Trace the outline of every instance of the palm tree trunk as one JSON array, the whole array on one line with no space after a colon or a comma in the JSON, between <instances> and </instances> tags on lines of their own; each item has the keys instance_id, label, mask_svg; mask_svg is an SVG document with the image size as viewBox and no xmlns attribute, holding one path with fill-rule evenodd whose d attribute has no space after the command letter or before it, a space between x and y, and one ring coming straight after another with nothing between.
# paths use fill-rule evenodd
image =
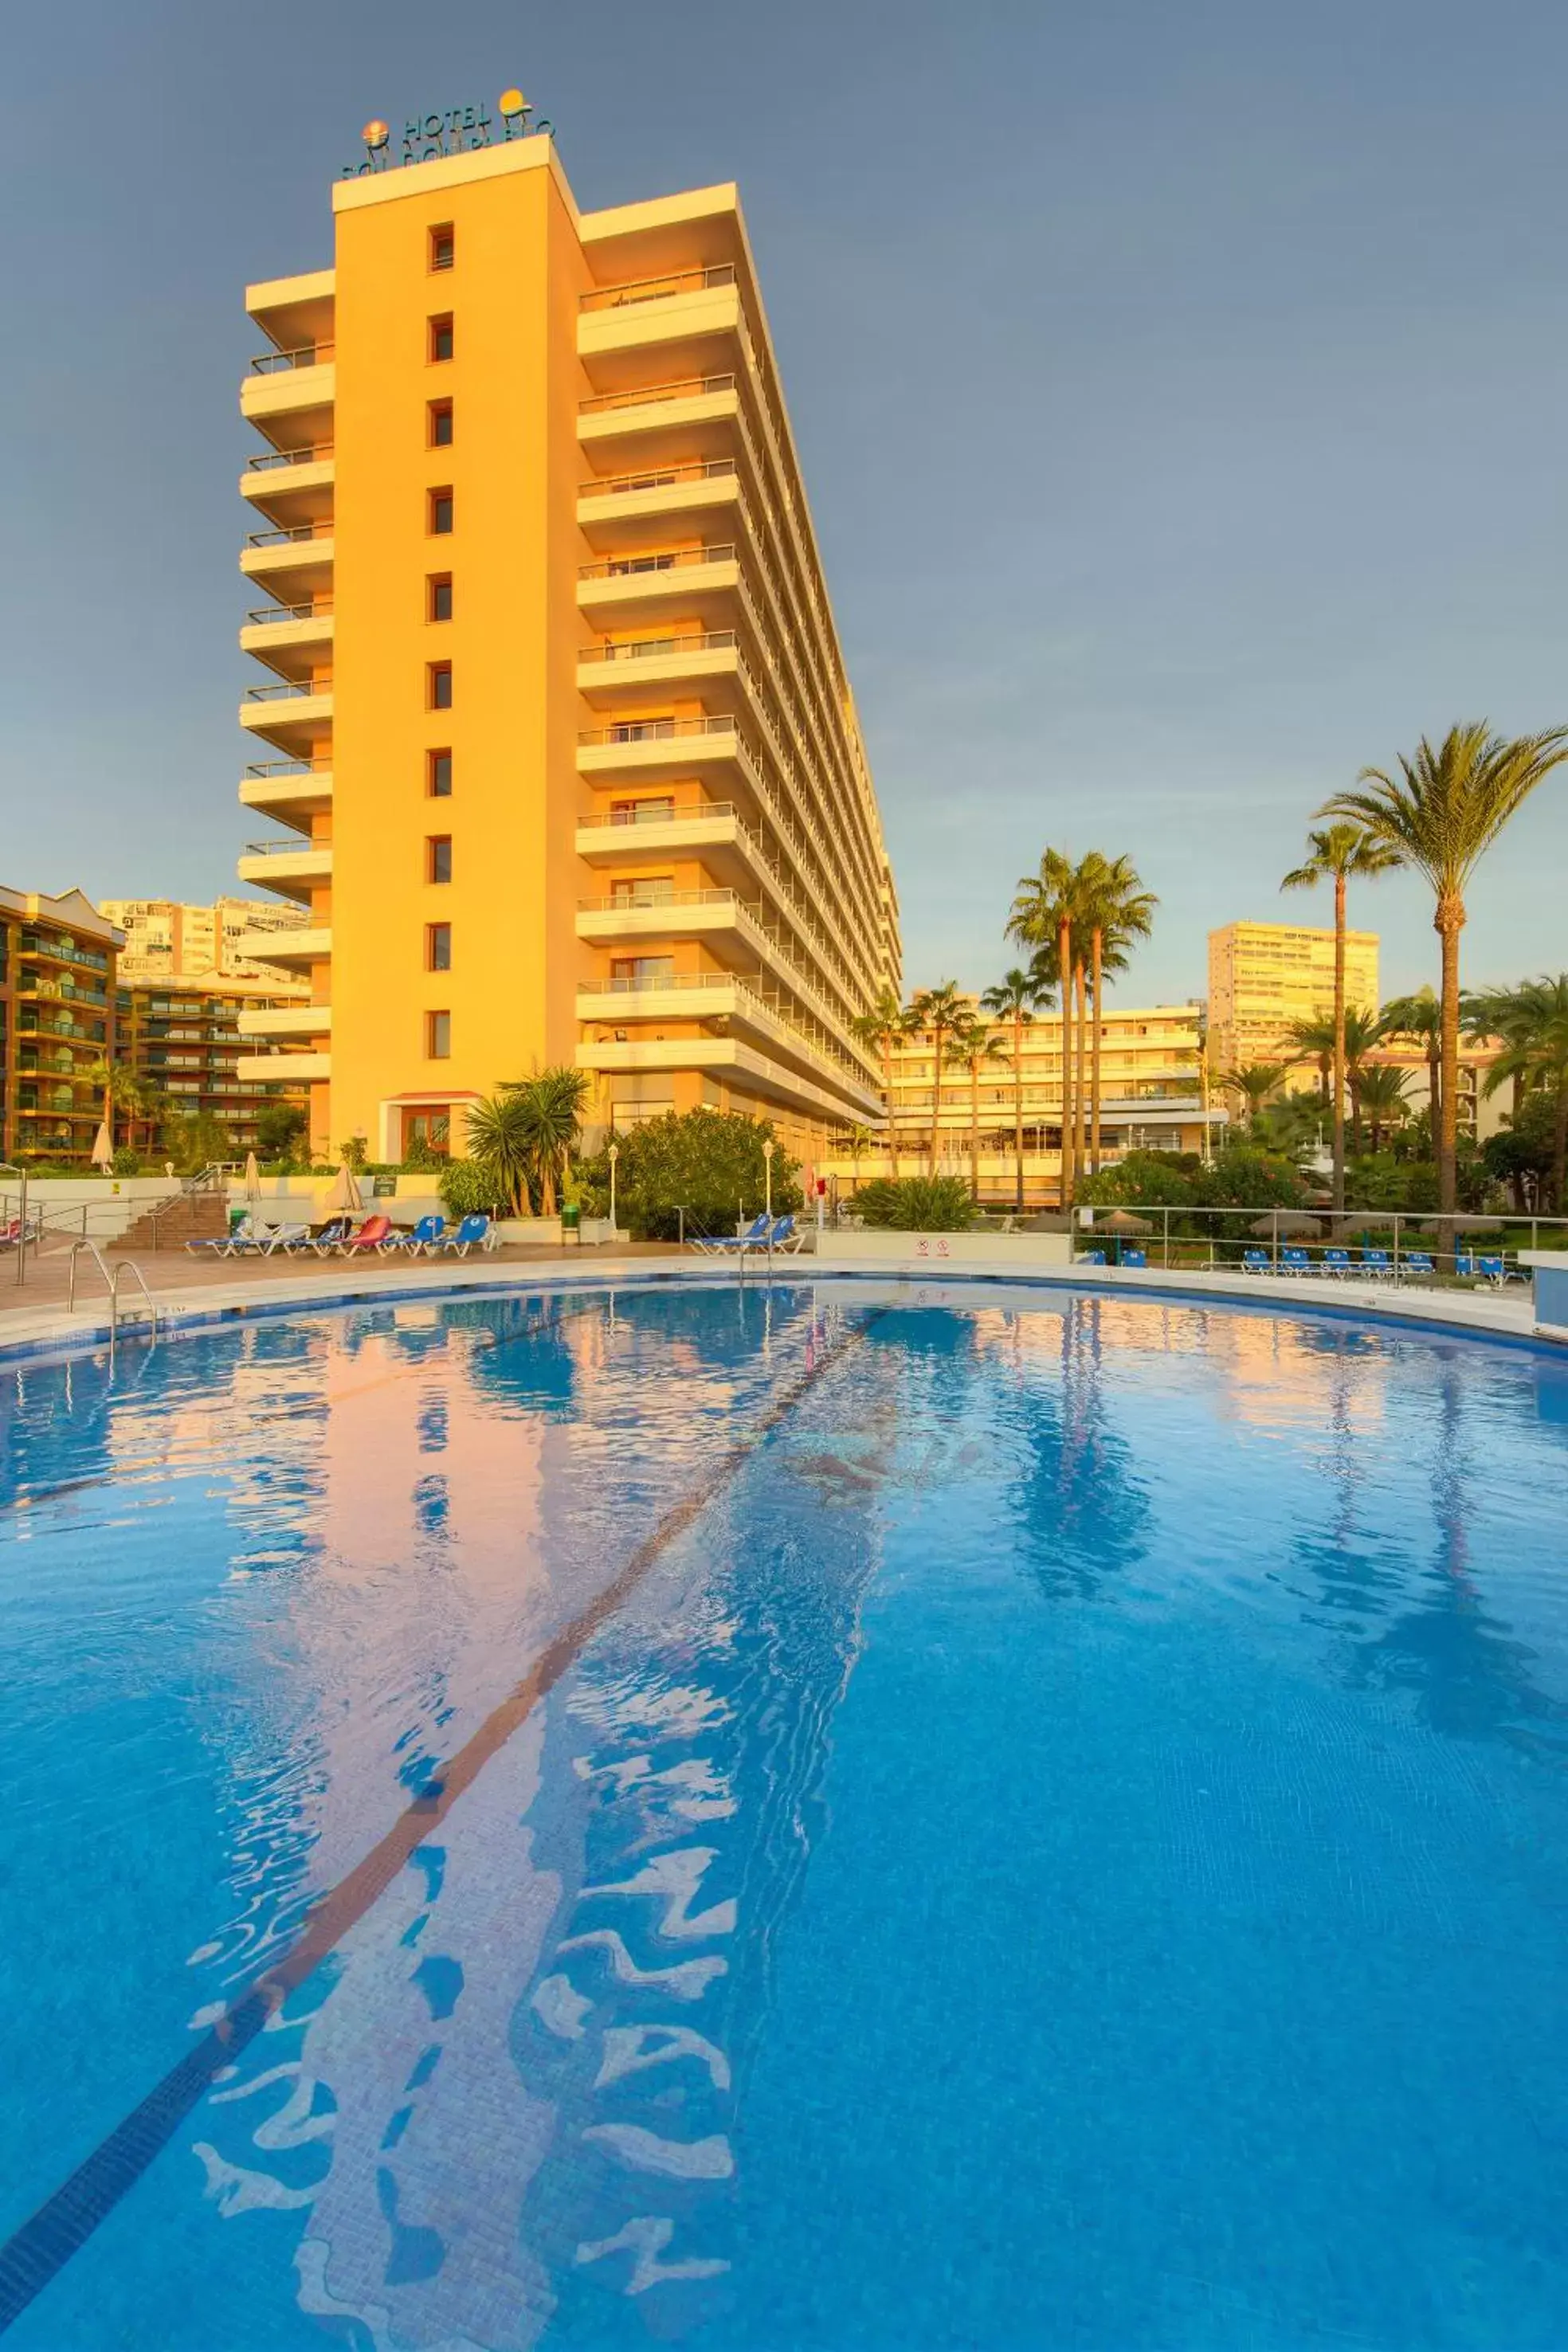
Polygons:
<instances>
[{"instance_id":1,"label":"palm tree trunk","mask_svg":"<svg viewBox=\"0 0 1568 2352\"><path fill-rule=\"evenodd\" d=\"M889 1165L891 1181L898 1182L898 1160L896 1118L893 1087L893 1039L889 1031L884 1034L884 1057Z\"/></svg>"},{"instance_id":2,"label":"palm tree trunk","mask_svg":"<svg viewBox=\"0 0 1568 2352\"><path fill-rule=\"evenodd\" d=\"M1016 1211L1021 1215L1024 1206L1023 1081L1021 1065L1022 1028L1022 1012L1016 1009L1014 1018L1015 1143L1016 1152Z\"/></svg>"},{"instance_id":3,"label":"palm tree trunk","mask_svg":"<svg viewBox=\"0 0 1568 2352\"><path fill-rule=\"evenodd\" d=\"M979 1116L978 1060L972 1059L970 1065L971 1090L971 1119L970 1140L971 1185L972 1201L977 1206L979 1202Z\"/></svg>"},{"instance_id":4,"label":"palm tree trunk","mask_svg":"<svg viewBox=\"0 0 1568 2352\"><path fill-rule=\"evenodd\" d=\"M1441 942L1440 1121L1437 1147L1440 1225L1438 1244L1440 1252L1451 1255L1454 1244L1453 1216L1457 1208L1457 1139L1458 1077L1459 987L1459 932L1466 919L1463 902L1455 898L1439 900L1435 921Z\"/></svg>"},{"instance_id":5,"label":"palm tree trunk","mask_svg":"<svg viewBox=\"0 0 1568 2352\"><path fill-rule=\"evenodd\" d=\"M1346 939L1346 880L1343 873L1336 873L1334 879L1335 903L1334 971L1334 1023L1332 1130L1332 1205L1337 1211L1344 1208L1345 1166L1344 1091L1345 1087L1345 965Z\"/></svg>"},{"instance_id":6,"label":"palm tree trunk","mask_svg":"<svg viewBox=\"0 0 1568 2352\"><path fill-rule=\"evenodd\" d=\"M1065 1210L1070 1210L1076 1190L1073 1143L1071 971L1071 923L1065 919L1058 924L1058 965L1060 979L1061 1100L1059 1204Z\"/></svg>"},{"instance_id":7,"label":"palm tree trunk","mask_svg":"<svg viewBox=\"0 0 1568 2352\"><path fill-rule=\"evenodd\" d=\"M1074 975L1077 1004L1077 1062L1075 1076L1075 1153L1079 1167L1086 1166L1088 1158L1089 1112L1086 1062L1087 1051L1087 990L1085 961L1080 953L1077 961Z\"/></svg>"},{"instance_id":8,"label":"palm tree trunk","mask_svg":"<svg viewBox=\"0 0 1568 2352\"><path fill-rule=\"evenodd\" d=\"M1090 1094L1090 1173L1100 1174L1101 1160L1100 1109L1101 1082L1101 1000L1103 934L1101 928L1096 925L1091 935L1091 955L1094 1020L1091 1051Z\"/></svg>"},{"instance_id":9,"label":"palm tree trunk","mask_svg":"<svg viewBox=\"0 0 1568 2352\"><path fill-rule=\"evenodd\" d=\"M1565 1213L1565 1200L1568 1196L1568 1078L1559 1077L1556 1094L1553 1146L1553 1213L1559 1217Z\"/></svg>"},{"instance_id":10,"label":"palm tree trunk","mask_svg":"<svg viewBox=\"0 0 1568 2352\"><path fill-rule=\"evenodd\" d=\"M928 1174L934 1178L936 1171L942 1094L942 1050L943 1031L940 1024L933 1033L935 1054L933 1067L933 1100L928 1165Z\"/></svg>"},{"instance_id":11,"label":"palm tree trunk","mask_svg":"<svg viewBox=\"0 0 1568 2352\"><path fill-rule=\"evenodd\" d=\"M1359 1155L1362 1146L1362 1123L1360 1079L1355 1071L1347 1069L1346 1077L1350 1097L1351 1114L1351 1134L1352 1146ZM1341 1129L1342 1139L1342 1116Z\"/></svg>"}]
</instances>

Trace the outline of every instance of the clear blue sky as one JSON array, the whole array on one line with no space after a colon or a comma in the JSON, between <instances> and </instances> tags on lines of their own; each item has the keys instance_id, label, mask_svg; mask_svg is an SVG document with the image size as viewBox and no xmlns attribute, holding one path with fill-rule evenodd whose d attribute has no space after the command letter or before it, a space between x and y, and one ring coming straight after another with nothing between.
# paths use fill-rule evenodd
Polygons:
<instances>
[{"instance_id":1,"label":"clear blue sky","mask_svg":"<svg viewBox=\"0 0 1568 2352\"><path fill-rule=\"evenodd\" d=\"M515 79L555 121L567 170L585 208L733 177L741 184L896 862L911 982L994 978L1013 882L1047 845L1131 852L1163 903L1125 998L1203 992L1205 930L1234 917L1295 919L1313 905L1275 890L1321 796L1460 715L1521 732L1568 719L1563 512L1568 385L1563 92L1568 85L1568 8L1468 0L1101 0L659 2L529 10L497 0L272 0L261 9L196 0L88 0L19 16L8 37L6 360L1 373L8 559L0 579L6 701L0 877L18 886L208 897L227 887L245 827L237 803L241 427L236 389L254 336L239 308L243 283L330 259L329 186L364 119L488 98ZM1567 965L1568 777L1544 786L1475 888L1466 967L1475 981ZM1385 992L1436 971L1427 901L1403 877L1363 893L1354 911L1384 930Z\"/></svg>"}]
</instances>

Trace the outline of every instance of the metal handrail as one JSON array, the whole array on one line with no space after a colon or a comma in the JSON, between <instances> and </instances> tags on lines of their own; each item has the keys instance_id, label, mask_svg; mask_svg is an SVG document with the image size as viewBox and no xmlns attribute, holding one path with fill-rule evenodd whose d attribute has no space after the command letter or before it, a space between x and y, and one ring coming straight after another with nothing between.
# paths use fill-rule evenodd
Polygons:
<instances>
[{"instance_id":1,"label":"metal handrail","mask_svg":"<svg viewBox=\"0 0 1568 2352\"><path fill-rule=\"evenodd\" d=\"M736 562L738 556L737 546L731 542L709 544L698 549L667 551L643 555L608 559L579 565L578 575L580 580L634 576L687 568L691 566Z\"/></svg>"},{"instance_id":2,"label":"metal handrail","mask_svg":"<svg viewBox=\"0 0 1568 2352\"><path fill-rule=\"evenodd\" d=\"M269 761L247 763L243 772L245 780L263 780L297 775L313 774L332 772L332 754L325 753L293 759L280 759Z\"/></svg>"},{"instance_id":3,"label":"metal handrail","mask_svg":"<svg viewBox=\"0 0 1568 2352\"><path fill-rule=\"evenodd\" d=\"M578 484L579 499L599 496L624 496L677 486L683 483L719 478L733 478L739 471L732 458L691 461L616 478L588 478Z\"/></svg>"},{"instance_id":4,"label":"metal handrail","mask_svg":"<svg viewBox=\"0 0 1568 2352\"><path fill-rule=\"evenodd\" d=\"M275 836L258 842L246 843L242 854L248 856L275 857L331 849L332 845L330 839L296 835L291 837Z\"/></svg>"},{"instance_id":5,"label":"metal handrail","mask_svg":"<svg viewBox=\"0 0 1568 2352\"><path fill-rule=\"evenodd\" d=\"M242 626L257 626L333 617L334 601L329 598L319 602L290 604L275 604L249 610L245 614Z\"/></svg>"},{"instance_id":6,"label":"metal handrail","mask_svg":"<svg viewBox=\"0 0 1568 2352\"><path fill-rule=\"evenodd\" d=\"M580 310L586 312L624 306L737 283L737 274L733 265L722 264L690 268L653 278L590 289L579 297Z\"/></svg>"},{"instance_id":7,"label":"metal handrail","mask_svg":"<svg viewBox=\"0 0 1568 2352\"><path fill-rule=\"evenodd\" d=\"M738 633L732 629L672 635L580 648L576 656L579 666L586 664L612 665L622 662L688 656L696 652L735 649L739 642Z\"/></svg>"},{"instance_id":8,"label":"metal handrail","mask_svg":"<svg viewBox=\"0 0 1568 2352\"><path fill-rule=\"evenodd\" d=\"M643 825L695 823L712 818L736 818L741 814L734 803L728 802L710 802L666 806L656 802L640 804L636 811L594 814L578 819L578 830L616 829Z\"/></svg>"},{"instance_id":9,"label":"metal handrail","mask_svg":"<svg viewBox=\"0 0 1568 2352\"><path fill-rule=\"evenodd\" d=\"M707 971L654 976L606 976L597 981L578 982L579 998L723 990L737 992L757 1005L767 1016L867 1092L875 1093L877 1087L853 1059L826 1037L816 1035L805 1024L786 1012L777 999L767 992L763 973L719 973Z\"/></svg>"},{"instance_id":10,"label":"metal handrail","mask_svg":"<svg viewBox=\"0 0 1568 2352\"><path fill-rule=\"evenodd\" d=\"M249 361L249 373L266 375L321 363L335 357L335 342L323 341L280 351L275 351L256 355Z\"/></svg>"},{"instance_id":11,"label":"metal handrail","mask_svg":"<svg viewBox=\"0 0 1568 2352\"><path fill-rule=\"evenodd\" d=\"M647 895L632 898L616 894L578 899L577 911L606 911L627 908L642 909L653 907L681 907L725 903L732 904L760 920L765 911L761 902L754 904L744 901L736 891L728 888L710 887L692 889L649 889Z\"/></svg>"},{"instance_id":12,"label":"metal handrail","mask_svg":"<svg viewBox=\"0 0 1568 2352\"><path fill-rule=\"evenodd\" d=\"M247 460L247 472L265 472L318 463L332 457L334 454L333 445L329 443L312 448L281 451L270 451L254 456Z\"/></svg>"},{"instance_id":13,"label":"metal handrail","mask_svg":"<svg viewBox=\"0 0 1568 2352\"><path fill-rule=\"evenodd\" d=\"M258 549L277 545L332 540L335 525L330 518L323 525L309 524L253 532L247 535L244 543L247 548Z\"/></svg>"},{"instance_id":14,"label":"metal handrail","mask_svg":"<svg viewBox=\"0 0 1568 2352\"><path fill-rule=\"evenodd\" d=\"M272 684L248 687L245 691L245 700L258 702L296 698L309 698L331 690L333 681L329 673L326 677L306 681L283 681Z\"/></svg>"},{"instance_id":15,"label":"metal handrail","mask_svg":"<svg viewBox=\"0 0 1568 2352\"><path fill-rule=\"evenodd\" d=\"M739 379L732 371L709 376L690 377L655 385L588 396L579 401L579 414L598 414L737 389Z\"/></svg>"},{"instance_id":16,"label":"metal handrail","mask_svg":"<svg viewBox=\"0 0 1568 2352\"><path fill-rule=\"evenodd\" d=\"M110 1297L110 1348L116 1340L121 1310L120 1282L122 1276L130 1274L140 1287L147 1306L152 1337L156 1335L158 1309L140 1268L132 1260L121 1260L111 1275L95 1244L88 1238L79 1238L71 1244L69 1254L67 1312L74 1312L76 1297L77 1261L83 1250L89 1254L102 1276Z\"/></svg>"},{"instance_id":17,"label":"metal handrail","mask_svg":"<svg viewBox=\"0 0 1568 2352\"><path fill-rule=\"evenodd\" d=\"M694 718L624 721L595 729L579 730L577 740L580 745L621 744L710 735L735 736L741 733L734 719L729 714L708 714Z\"/></svg>"}]
</instances>

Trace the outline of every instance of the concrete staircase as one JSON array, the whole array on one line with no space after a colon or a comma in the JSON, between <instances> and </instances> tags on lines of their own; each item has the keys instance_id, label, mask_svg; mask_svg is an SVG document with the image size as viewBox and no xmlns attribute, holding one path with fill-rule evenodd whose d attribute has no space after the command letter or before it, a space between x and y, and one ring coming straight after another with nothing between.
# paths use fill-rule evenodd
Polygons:
<instances>
[{"instance_id":1,"label":"concrete staircase","mask_svg":"<svg viewBox=\"0 0 1568 2352\"><path fill-rule=\"evenodd\" d=\"M222 1238L227 1229L228 1217L226 1192L205 1191L174 1196L140 1215L111 1245L118 1250L177 1250L192 1240Z\"/></svg>"}]
</instances>

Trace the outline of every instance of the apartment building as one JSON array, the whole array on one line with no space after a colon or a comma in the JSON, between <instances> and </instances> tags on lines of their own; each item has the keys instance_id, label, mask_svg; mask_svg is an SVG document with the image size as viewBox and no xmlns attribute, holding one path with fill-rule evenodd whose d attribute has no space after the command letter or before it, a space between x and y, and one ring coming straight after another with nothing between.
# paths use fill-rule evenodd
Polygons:
<instances>
[{"instance_id":1,"label":"apartment building","mask_svg":"<svg viewBox=\"0 0 1568 2352\"><path fill-rule=\"evenodd\" d=\"M1208 934L1208 1010L1211 1064L1217 1070L1284 1059L1290 1024L1331 1013L1334 995L1334 935L1331 929L1238 922ZM1346 934L1345 1002L1375 1010L1379 1003L1378 934L1352 930ZM1318 1083L1315 1068L1303 1064L1288 1083L1308 1088Z\"/></svg>"},{"instance_id":2,"label":"apartment building","mask_svg":"<svg viewBox=\"0 0 1568 2352\"><path fill-rule=\"evenodd\" d=\"M264 962L249 952L249 943L260 944L263 934L303 929L310 919L305 909L272 900L224 897L210 905L194 905L166 899L133 898L101 900L100 911L125 935L117 962L121 982L166 981L174 975L187 980L207 974L274 983L287 992L293 985L280 968Z\"/></svg>"},{"instance_id":3,"label":"apartment building","mask_svg":"<svg viewBox=\"0 0 1568 2352\"><path fill-rule=\"evenodd\" d=\"M1197 1151L1222 1134L1227 1120L1224 1104L1205 1102L1199 1053L1201 1009L1191 1005L1107 1008L1100 1024L1100 1118L1102 1159L1107 1165L1131 1150ZM891 1119L903 1174L927 1166L935 1120L937 1169L968 1178L974 1105L969 1071L943 1062L939 1108L934 1034L918 1030L897 1041L892 1060ZM1058 1014L1041 1014L1022 1029L1022 1068L1026 1202L1042 1207L1060 1198L1063 1027ZM1005 1021L989 1026L986 1034L997 1054L978 1066L981 1201L1011 1206L1016 1181L1014 1031ZM890 1160L879 1136L829 1153L824 1167L845 1183L889 1173ZM975 997L963 1000L972 1016L979 1012Z\"/></svg>"},{"instance_id":4,"label":"apartment building","mask_svg":"<svg viewBox=\"0 0 1568 2352\"><path fill-rule=\"evenodd\" d=\"M306 996L301 985L207 971L142 982L117 991L116 1059L130 1068L174 1115L208 1114L225 1122L237 1152L247 1151L258 1142L258 1118L282 1100L306 1108L306 1089L287 1087L287 1062L279 1063L266 1085L240 1070L255 1059L247 1049L250 1024Z\"/></svg>"},{"instance_id":5,"label":"apartment building","mask_svg":"<svg viewBox=\"0 0 1568 2352\"><path fill-rule=\"evenodd\" d=\"M548 134L343 178L335 189L333 266L249 288L247 306L267 343L243 388L242 413L264 441L240 483L254 525L240 567L257 596L240 642L267 669L240 712L255 754L240 800L279 830L246 850L239 876L306 912L285 943L243 943L309 981L306 1001L244 1017L259 1047L239 1074L309 1086L313 1139L324 1150L354 1134L392 1160L417 1136L462 1141L465 1108L534 1066L574 1061L592 1076L596 1126L709 1104L771 1117L804 1157L881 1111L877 1066L850 1026L884 984L900 986L898 905L738 196L731 185L581 214Z\"/></svg>"},{"instance_id":6,"label":"apartment building","mask_svg":"<svg viewBox=\"0 0 1568 2352\"><path fill-rule=\"evenodd\" d=\"M88 1168L101 1113L102 1094L91 1073L115 1053L115 982L120 933L79 889L57 897L0 887L0 1158L12 1162L58 1161Z\"/></svg>"}]
</instances>

